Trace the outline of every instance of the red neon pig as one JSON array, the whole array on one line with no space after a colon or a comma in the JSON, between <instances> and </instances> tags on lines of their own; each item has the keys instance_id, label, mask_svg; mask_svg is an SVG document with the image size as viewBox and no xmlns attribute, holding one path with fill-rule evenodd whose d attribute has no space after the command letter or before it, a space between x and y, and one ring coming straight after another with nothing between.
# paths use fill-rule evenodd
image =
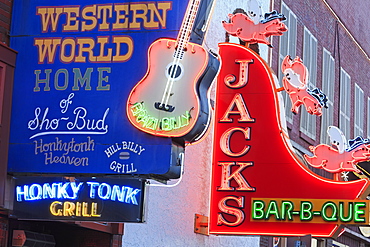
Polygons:
<instances>
[{"instance_id":1,"label":"red neon pig","mask_svg":"<svg viewBox=\"0 0 370 247\"><path fill-rule=\"evenodd\" d=\"M300 58L296 57L293 61L289 55L284 58L282 65L282 72L284 73L283 82L283 86L285 90L288 94L290 98L292 105L291 111L296 114L298 113L299 107L303 104L309 114L313 115L322 116L322 106L327 107L326 105L327 99L325 94L323 94L321 90L317 88L311 91L307 88L308 78L308 71Z\"/></svg>"},{"instance_id":2,"label":"red neon pig","mask_svg":"<svg viewBox=\"0 0 370 247\"><path fill-rule=\"evenodd\" d=\"M363 144L350 151L346 151L341 153L336 149L328 145L324 144L319 144L317 147L310 146L310 151L315 155L311 157L305 154L304 157L307 162L312 166L316 168L320 168L332 173L339 173L345 171L355 172L360 173L360 171L356 166L357 163L369 160L370 156L370 149L368 145Z\"/></svg>"},{"instance_id":3,"label":"red neon pig","mask_svg":"<svg viewBox=\"0 0 370 247\"><path fill-rule=\"evenodd\" d=\"M274 10L273 12L265 14L265 19L260 21L258 24L255 24L253 20L243 13L229 14L230 24L224 21L222 22L225 30L231 35L239 38L244 41L251 43L262 43L266 44L271 47L271 43L266 39L272 35L276 36L280 36L284 34L288 29L284 23L281 21L286 19L283 14L278 14Z\"/></svg>"}]
</instances>

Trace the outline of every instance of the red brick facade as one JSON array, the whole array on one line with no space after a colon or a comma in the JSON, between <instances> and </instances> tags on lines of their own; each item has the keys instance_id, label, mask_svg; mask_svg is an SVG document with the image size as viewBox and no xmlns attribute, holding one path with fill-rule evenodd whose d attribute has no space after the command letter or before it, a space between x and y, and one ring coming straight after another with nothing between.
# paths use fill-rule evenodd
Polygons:
<instances>
[{"instance_id":1,"label":"red brick facade","mask_svg":"<svg viewBox=\"0 0 370 247\"><path fill-rule=\"evenodd\" d=\"M370 89L368 83L370 72L370 61L365 52L360 49L370 50L370 46L368 42L359 43L361 47L356 44L357 40L356 41L350 36L359 37L360 42L367 35L370 40L370 33L368 32L362 36L366 29L365 25L370 26L370 22L360 22L357 15L352 17L346 16L343 23L349 32L347 32L338 18L330 10L323 0L311 0L309 3L305 0L285 0L284 2L297 17L297 55L303 58L303 32L305 26L314 35L318 42L317 63L317 88L322 86L322 73L323 48L329 51L335 59L335 79L334 120L333 124L339 126L339 80L340 66L351 76L351 94L352 100L351 119L354 119L354 91L355 83L359 85L364 92L365 99L370 96ZM291 139L304 147L308 148L308 145L315 145L319 144L320 138L320 117L317 118L316 125L317 132L315 141L307 138L303 138L299 130L300 122L300 114L294 115L293 125L289 125ZM273 49L272 67L277 73L278 69L278 49ZM365 100L364 119L364 135L366 138L367 118L367 106ZM335 3L335 8L344 8L348 1L333 1L327 1ZM370 2L365 1L360 1L361 3L351 7L361 9L370 4ZM281 9L281 1L275 1L274 9ZM275 48L279 47L279 41L276 37L272 42ZM351 134L350 139L354 137L354 130L353 121L351 121ZM346 15L348 11L341 11L344 13L337 13L338 16ZM336 27L339 34L336 38ZM362 29L358 29L360 24L361 28Z\"/></svg>"},{"instance_id":2,"label":"red brick facade","mask_svg":"<svg viewBox=\"0 0 370 247\"><path fill-rule=\"evenodd\" d=\"M367 115L368 109L367 100L370 95L370 88L369 84L370 72L370 32L366 31L370 29L370 22L367 20L370 7L370 1L365 0L353 2L344 0L277 0L271 8L281 11L281 3L284 2L288 7L297 17L297 42L296 55L303 58L303 42L304 26L308 29L317 40L317 73L316 86L322 89L323 52L324 48L329 51L334 58L335 62L335 69L334 104L334 114L333 125L340 127L339 122L340 86L340 68L342 68L348 73L351 78L351 104L350 127L350 135L346 139L354 138L354 127L355 83L364 91L364 109L361 109L364 115L363 137L366 138L370 133L367 133L368 116ZM316 117L316 136L315 140L310 139L300 132L300 114L293 115L293 123L288 125L289 134L291 139L302 148L308 151L309 145L318 145L320 142L320 137L321 117ZM360 232L357 226L346 228L348 229L337 241L348 246L369 246L370 239L363 236ZM280 68L279 65L279 39L274 37L273 42L274 49L272 51L272 67L277 74ZM313 169L319 174L326 177L332 177L332 175L317 169ZM324 108L323 114L327 113Z\"/></svg>"},{"instance_id":3,"label":"red brick facade","mask_svg":"<svg viewBox=\"0 0 370 247\"><path fill-rule=\"evenodd\" d=\"M0 0L0 42L9 45L9 36L11 20L11 14L12 4L12 0Z\"/></svg>"}]
</instances>

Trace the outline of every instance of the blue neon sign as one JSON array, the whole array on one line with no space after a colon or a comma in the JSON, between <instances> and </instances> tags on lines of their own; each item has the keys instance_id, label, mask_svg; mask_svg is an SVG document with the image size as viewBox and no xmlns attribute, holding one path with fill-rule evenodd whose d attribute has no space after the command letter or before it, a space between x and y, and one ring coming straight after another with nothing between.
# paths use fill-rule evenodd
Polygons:
<instances>
[{"instance_id":1,"label":"blue neon sign","mask_svg":"<svg viewBox=\"0 0 370 247\"><path fill-rule=\"evenodd\" d=\"M95 5L87 0L38 1L14 0L11 36L11 47L18 52L14 83L8 171L12 173L83 174L112 174L116 175L161 174L168 173L171 167L176 165L176 159L183 150L181 146L175 145L171 138L154 137L136 129L129 122L126 115L126 104L130 91L145 74L147 67L147 51L151 43L162 37L176 38L188 1L130 1L104 0Z\"/></svg>"},{"instance_id":2,"label":"blue neon sign","mask_svg":"<svg viewBox=\"0 0 370 247\"><path fill-rule=\"evenodd\" d=\"M20 218L31 219L79 220L86 221L141 222L143 219L143 205L145 190L145 180L132 179L74 178L30 177L17 177L15 180L16 185L15 190L14 215Z\"/></svg>"}]
</instances>

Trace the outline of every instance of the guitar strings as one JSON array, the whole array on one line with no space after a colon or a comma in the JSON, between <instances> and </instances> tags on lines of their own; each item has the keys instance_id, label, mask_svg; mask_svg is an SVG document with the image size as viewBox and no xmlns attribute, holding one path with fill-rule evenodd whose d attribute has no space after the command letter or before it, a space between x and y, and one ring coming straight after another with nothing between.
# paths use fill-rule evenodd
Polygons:
<instances>
[{"instance_id":1,"label":"guitar strings","mask_svg":"<svg viewBox=\"0 0 370 247\"><path fill-rule=\"evenodd\" d=\"M171 77L169 91L167 94L165 105L167 105L171 94L169 93L173 90L172 89L175 79L171 76L175 76L179 67L178 64L179 66L180 61L183 57L188 41L195 18L195 17L197 10L197 6L192 6L194 7L190 10L188 22L187 20L185 26L185 32L183 32L183 36L180 40L182 45L178 45L176 53L175 65L171 68L171 72L170 75ZM199 2L198 0L198 4L199 6Z\"/></svg>"},{"instance_id":2,"label":"guitar strings","mask_svg":"<svg viewBox=\"0 0 370 247\"><path fill-rule=\"evenodd\" d=\"M174 55L175 58L170 69L170 75L167 81L165 89L160 106L163 107L164 102L166 107L167 106L171 93L175 78L174 79L174 75L176 75L179 65L180 61L182 58L184 51L184 43L185 45L187 43L186 38L188 32L191 31L191 24L190 19L192 16L192 12L194 4L196 4L196 1L192 1L194 2L190 4L188 9L186 13L186 17L184 21L182 26L181 31L178 38L177 49ZM199 5L199 0L198 3Z\"/></svg>"},{"instance_id":3,"label":"guitar strings","mask_svg":"<svg viewBox=\"0 0 370 247\"><path fill-rule=\"evenodd\" d=\"M200 0L194 0L189 6L186 12L186 15L180 31L177 44L175 47L176 50L174 56L174 60L170 68L169 77L168 77L164 93L162 97L161 102L159 107L167 107L175 79L177 72L179 67L180 61L183 57L187 44L189 40L191 31L194 23L197 11L199 6Z\"/></svg>"}]
</instances>

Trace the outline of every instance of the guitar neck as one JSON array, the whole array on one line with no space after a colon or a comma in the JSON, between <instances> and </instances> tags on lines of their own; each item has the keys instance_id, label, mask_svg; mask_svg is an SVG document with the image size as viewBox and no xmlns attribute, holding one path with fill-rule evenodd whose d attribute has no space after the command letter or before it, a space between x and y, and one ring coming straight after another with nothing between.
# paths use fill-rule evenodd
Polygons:
<instances>
[{"instance_id":1,"label":"guitar neck","mask_svg":"<svg viewBox=\"0 0 370 247\"><path fill-rule=\"evenodd\" d=\"M181 59L189 41L190 37L198 10L200 4L200 0L190 0L189 4L187 8L186 13L184 17L180 31L177 38L176 44L177 48L175 53L174 56Z\"/></svg>"},{"instance_id":2,"label":"guitar neck","mask_svg":"<svg viewBox=\"0 0 370 247\"><path fill-rule=\"evenodd\" d=\"M190 42L202 45L209 25L213 10L214 10L216 0L202 0L199 6L198 12L193 27L190 37Z\"/></svg>"}]
</instances>

